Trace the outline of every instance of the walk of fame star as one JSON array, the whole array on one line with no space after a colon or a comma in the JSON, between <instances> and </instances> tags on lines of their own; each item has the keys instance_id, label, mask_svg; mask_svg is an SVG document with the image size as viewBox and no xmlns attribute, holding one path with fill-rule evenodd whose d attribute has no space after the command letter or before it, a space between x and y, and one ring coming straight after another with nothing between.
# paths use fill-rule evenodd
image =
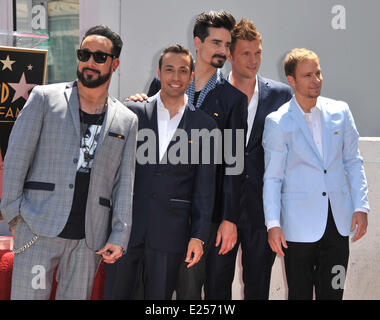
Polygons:
<instances>
[{"instance_id":1,"label":"walk of fame star","mask_svg":"<svg viewBox=\"0 0 380 320\"><path fill-rule=\"evenodd\" d=\"M8 54L7 57L5 60L0 60L1 63L3 63L3 66L2 71L6 69L8 69L12 71L13 71L12 68L12 64L16 62L17 61L10 60L10 58Z\"/></svg>"},{"instance_id":2,"label":"walk of fame star","mask_svg":"<svg viewBox=\"0 0 380 320\"><path fill-rule=\"evenodd\" d=\"M26 100L28 99L29 95L29 91L37 85L38 84L30 84L26 83L25 74L26 73L23 73L19 82L20 83L7 83L16 91L13 98L12 103L21 97L22 97Z\"/></svg>"}]
</instances>

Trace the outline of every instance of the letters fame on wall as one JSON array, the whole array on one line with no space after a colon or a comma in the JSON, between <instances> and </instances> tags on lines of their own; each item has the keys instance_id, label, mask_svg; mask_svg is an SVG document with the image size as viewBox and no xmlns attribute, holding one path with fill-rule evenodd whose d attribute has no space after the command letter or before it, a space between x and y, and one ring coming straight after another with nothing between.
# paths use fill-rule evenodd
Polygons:
<instances>
[{"instance_id":1,"label":"letters fame on wall","mask_svg":"<svg viewBox=\"0 0 380 320\"><path fill-rule=\"evenodd\" d=\"M47 50L42 50L22 48L4 47L0 47L0 199L2 192L2 178L3 160L7 149L9 136L14 123L19 113L29 96L30 92L34 86L44 84L45 82L47 62Z\"/></svg>"}]
</instances>

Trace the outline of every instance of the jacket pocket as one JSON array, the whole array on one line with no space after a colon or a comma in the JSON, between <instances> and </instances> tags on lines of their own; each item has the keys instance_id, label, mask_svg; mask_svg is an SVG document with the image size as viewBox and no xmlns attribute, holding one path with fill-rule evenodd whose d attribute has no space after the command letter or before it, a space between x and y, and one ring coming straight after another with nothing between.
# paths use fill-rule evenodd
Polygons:
<instances>
[{"instance_id":1,"label":"jacket pocket","mask_svg":"<svg viewBox=\"0 0 380 320\"><path fill-rule=\"evenodd\" d=\"M112 132L109 132L108 135L112 137L119 138L117 139L125 140L125 136L123 135Z\"/></svg>"},{"instance_id":2,"label":"jacket pocket","mask_svg":"<svg viewBox=\"0 0 380 320\"><path fill-rule=\"evenodd\" d=\"M191 201L187 200L177 199L170 199L169 202L171 207L178 208L189 208L191 205Z\"/></svg>"},{"instance_id":3,"label":"jacket pocket","mask_svg":"<svg viewBox=\"0 0 380 320\"><path fill-rule=\"evenodd\" d=\"M30 181L29 181L24 184L24 189L36 190L53 191L55 190L55 184L51 183L42 182Z\"/></svg>"},{"instance_id":4,"label":"jacket pocket","mask_svg":"<svg viewBox=\"0 0 380 320\"><path fill-rule=\"evenodd\" d=\"M100 197L99 200L99 204L102 206L104 206L110 209L112 209L111 202L110 200L102 197Z\"/></svg>"}]
</instances>

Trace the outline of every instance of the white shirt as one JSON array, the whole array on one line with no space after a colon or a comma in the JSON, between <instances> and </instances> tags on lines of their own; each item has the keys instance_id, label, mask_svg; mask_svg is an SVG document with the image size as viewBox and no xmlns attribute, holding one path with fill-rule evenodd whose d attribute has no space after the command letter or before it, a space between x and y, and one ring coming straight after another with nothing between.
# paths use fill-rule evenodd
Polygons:
<instances>
[{"instance_id":1,"label":"white shirt","mask_svg":"<svg viewBox=\"0 0 380 320\"><path fill-rule=\"evenodd\" d=\"M164 105L160 97L160 93L157 96L157 118L159 141L159 157L160 161L161 161L175 132L176 131L184 113L185 109L188 99L187 95L185 95L185 103L178 111L176 115L170 118L170 114L168 109Z\"/></svg>"},{"instance_id":2,"label":"white shirt","mask_svg":"<svg viewBox=\"0 0 380 320\"><path fill-rule=\"evenodd\" d=\"M160 91L157 95L157 118L159 141L159 151L160 161L161 161L174 134L177 129L180 122L183 116L188 101L188 97L189 96L185 95L185 103L178 111L176 115L170 118L170 114L168 109L164 105L160 97ZM204 243L203 241L197 238L191 238L193 239L197 239Z\"/></svg>"},{"instance_id":3,"label":"white shirt","mask_svg":"<svg viewBox=\"0 0 380 320\"><path fill-rule=\"evenodd\" d=\"M307 123L311 133L312 133L313 139L316 145L322 159L323 159L322 137L322 130L321 117L322 113L321 108L317 102L316 106L311 108L310 113L305 113L298 103L296 99L295 100L296 104L303 115Z\"/></svg>"},{"instance_id":4,"label":"white shirt","mask_svg":"<svg viewBox=\"0 0 380 320\"><path fill-rule=\"evenodd\" d=\"M311 108L310 113L305 113L298 103L296 99L295 100L296 104L305 118L311 133L312 133L313 139L322 158L323 159L322 126L321 118L322 116L322 111L320 106L317 101L316 107ZM280 220L270 220L267 224L267 230L274 227L280 227ZM355 208L355 212L359 211L368 213L368 210L365 208Z\"/></svg>"},{"instance_id":5,"label":"white shirt","mask_svg":"<svg viewBox=\"0 0 380 320\"><path fill-rule=\"evenodd\" d=\"M249 138L251 133L255 117L257 110L259 99L258 79L256 74L256 80L254 92L248 106L248 112L247 125L248 127L246 139L246 147L248 144Z\"/></svg>"},{"instance_id":6,"label":"white shirt","mask_svg":"<svg viewBox=\"0 0 380 320\"><path fill-rule=\"evenodd\" d=\"M258 79L257 74L256 77L256 81L253 95L248 105L247 129L246 142L246 147L248 144L249 138L252 130L255 117L257 110L259 98ZM230 77L229 75L228 80L230 83Z\"/></svg>"}]
</instances>

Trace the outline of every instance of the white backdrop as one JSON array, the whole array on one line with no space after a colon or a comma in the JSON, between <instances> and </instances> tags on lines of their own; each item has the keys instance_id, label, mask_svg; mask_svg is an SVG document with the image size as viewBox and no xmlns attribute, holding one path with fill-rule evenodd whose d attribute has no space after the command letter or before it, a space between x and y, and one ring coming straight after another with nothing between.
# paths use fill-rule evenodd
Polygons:
<instances>
[{"instance_id":1,"label":"white backdrop","mask_svg":"<svg viewBox=\"0 0 380 320\"><path fill-rule=\"evenodd\" d=\"M160 51L168 45L179 43L189 48L194 53L192 41L192 29L195 17L202 11L225 9L233 14L237 20L246 17L254 22L263 36L263 60L260 75L286 82L282 68L282 59L289 50L295 47L306 47L316 51L320 58L324 80L324 88L322 94L328 97L348 101L352 110L361 136L380 136L380 127L378 123L380 116L379 105L376 93L380 87L380 65L378 61L380 46L378 33L380 28L380 1L376 0L355 1L349 0L325 0L321 1L307 0L206 0L162 0L158 1L144 0L80 0L81 8L81 31L94 24L104 23L120 32L125 43L122 55L122 61L118 77L114 82L112 89L115 96L122 98L136 92L146 91L151 80L154 76ZM228 71L230 67L228 62L224 69Z\"/></svg>"}]
</instances>

